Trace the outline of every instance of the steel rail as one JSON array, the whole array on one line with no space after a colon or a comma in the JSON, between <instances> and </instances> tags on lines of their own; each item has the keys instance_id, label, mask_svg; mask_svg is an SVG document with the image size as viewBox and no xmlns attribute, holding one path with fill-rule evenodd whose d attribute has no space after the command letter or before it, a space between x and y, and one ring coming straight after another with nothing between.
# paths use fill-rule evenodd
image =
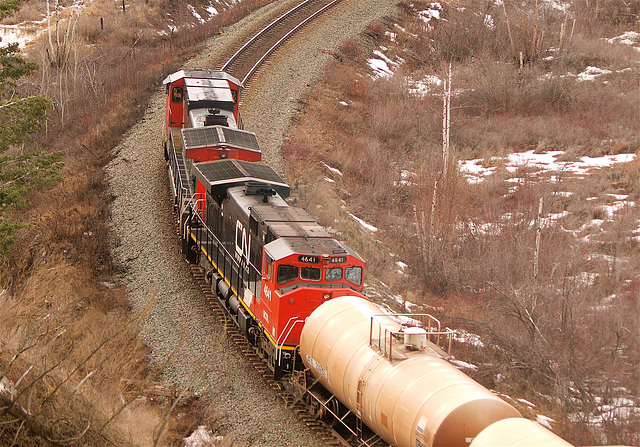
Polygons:
<instances>
[{"instance_id":1,"label":"steel rail","mask_svg":"<svg viewBox=\"0 0 640 447\"><path fill-rule=\"evenodd\" d=\"M268 25L251 38L234 53L229 59L221 68L222 71L227 71L232 63L236 61L239 57L248 47L254 43L263 36L266 32L270 30L289 16L303 7L311 3L314 0L306 0L302 2L275 19Z\"/></svg>"},{"instance_id":2,"label":"steel rail","mask_svg":"<svg viewBox=\"0 0 640 447\"><path fill-rule=\"evenodd\" d=\"M241 78L241 84L246 84L256 72L275 51L295 33L332 7L344 0L334 0L312 13L287 32L275 42L272 46L262 53L260 57L246 73L242 74L236 74L237 78ZM248 54L252 46L265 36L269 32L273 31L276 27L286 23L286 21L303 8L313 4L315 0L305 0L275 19L242 45L220 68L223 71L229 71L233 64L238 62L244 54Z\"/></svg>"},{"instance_id":3,"label":"steel rail","mask_svg":"<svg viewBox=\"0 0 640 447\"><path fill-rule=\"evenodd\" d=\"M341 2L343 0L333 0L332 2L326 5L305 19L287 33L281 38L270 48L265 53L254 65L245 76L242 81L243 85L250 78L265 61L281 45L291 36L308 23L323 13L328 9L336 4Z\"/></svg>"}]
</instances>

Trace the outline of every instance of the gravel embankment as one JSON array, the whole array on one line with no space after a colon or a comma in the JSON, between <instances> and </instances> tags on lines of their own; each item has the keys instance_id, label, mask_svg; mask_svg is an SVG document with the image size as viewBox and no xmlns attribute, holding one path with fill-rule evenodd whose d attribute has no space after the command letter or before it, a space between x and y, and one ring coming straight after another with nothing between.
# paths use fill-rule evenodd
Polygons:
<instances>
[{"instance_id":1,"label":"gravel embankment","mask_svg":"<svg viewBox=\"0 0 640 447\"><path fill-rule=\"evenodd\" d=\"M235 346L226 339L223 330L210 311L181 254L172 216L162 146L162 130L164 118L164 95L160 86L143 119L127 133L115 151L114 159L106 168L111 191L115 197L111 211L115 255L123 268L122 281L126 286L134 312L146 311L142 326L142 335L156 364L164 365L164 379L199 393L215 407L220 431L237 445L276 446L317 446L322 444L304 424L284 406L255 370L249 366ZM300 99L308 87L316 81L330 56L322 51L334 49L344 38L356 36L366 24L390 12L396 0L351 0L320 22L307 29L301 38L293 40L253 85L242 104L246 129L256 132L265 153L265 160L280 172L284 171L279 149ZM203 52L186 65L190 67L213 68L220 54L288 5L293 0L279 0L262 9L210 41Z\"/></svg>"}]
</instances>

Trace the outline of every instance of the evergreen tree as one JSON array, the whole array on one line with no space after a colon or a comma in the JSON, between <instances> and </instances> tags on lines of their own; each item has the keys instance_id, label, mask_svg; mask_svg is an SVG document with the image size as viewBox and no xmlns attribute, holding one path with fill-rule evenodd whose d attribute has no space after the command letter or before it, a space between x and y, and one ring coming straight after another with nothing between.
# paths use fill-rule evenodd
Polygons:
<instances>
[{"instance_id":1,"label":"evergreen tree","mask_svg":"<svg viewBox=\"0 0 640 447\"><path fill-rule=\"evenodd\" d=\"M20 6L20 0L2 0L0 3L0 20L12 14L18 10Z\"/></svg>"},{"instance_id":2,"label":"evergreen tree","mask_svg":"<svg viewBox=\"0 0 640 447\"><path fill-rule=\"evenodd\" d=\"M33 188L49 185L61 179L60 173L62 152L49 153L42 151L13 154L37 132L46 118L46 112L51 103L43 96L21 96L16 89L18 79L33 73L37 68L37 64L27 61L19 55L19 49L17 43L0 47L0 256L9 256L9 246L14 242L18 230L26 225L15 216L16 210L29 206L28 195ZM20 4L19 0L0 0L0 19L16 11Z\"/></svg>"}]
</instances>

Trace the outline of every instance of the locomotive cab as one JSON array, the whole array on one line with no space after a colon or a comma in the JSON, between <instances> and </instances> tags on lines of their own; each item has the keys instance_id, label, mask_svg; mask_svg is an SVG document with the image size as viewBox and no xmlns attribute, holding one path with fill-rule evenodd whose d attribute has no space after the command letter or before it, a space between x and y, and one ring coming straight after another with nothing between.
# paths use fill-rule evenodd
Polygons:
<instances>
[{"instance_id":1,"label":"locomotive cab","mask_svg":"<svg viewBox=\"0 0 640 447\"><path fill-rule=\"evenodd\" d=\"M299 344L301 330L305 320L313 310L326 301L341 296L363 293L364 261L353 251L328 235L316 237L281 237L265 245L264 250L262 272L262 300L257 302L254 312L264 317L265 330L271 338L275 340L278 348L292 349ZM324 232L318 224L313 221L313 226Z\"/></svg>"},{"instance_id":2,"label":"locomotive cab","mask_svg":"<svg viewBox=\"0 0 640 447\"><path fill-rule=\"evenodd\" d=\"M240 90L242 86L239 80L225 72L199 69L184 69L169 75L164 81L167 96L166 117L165 128L176 127L182 128L189 127L198 127L199 123L204 124L204 117L210 109L219 109L222 115L226 116L231 127L242 128L238 124L240 120L238 99ZM203 112L191 113L196 110L201 110Z\"/></svg>"}]
</instances>

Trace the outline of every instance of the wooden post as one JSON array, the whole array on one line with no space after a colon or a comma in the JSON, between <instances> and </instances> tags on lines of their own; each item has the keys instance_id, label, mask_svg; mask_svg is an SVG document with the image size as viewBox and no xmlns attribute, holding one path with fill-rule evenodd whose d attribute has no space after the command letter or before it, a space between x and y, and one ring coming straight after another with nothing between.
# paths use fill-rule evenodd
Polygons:
<instances>
[{"instance_id":1,"label":"wooden post","mask_svg":"<svg viewBox=\"0 0 640 447\"><path fill-rule=\"evenodd\" d=\"M123 13L127 12L126 11L126 9L125 0L122 0L122 5Z\"/></svg>"},{"instance_id":2,"label":"wooden post","mask_svg":"<svg viewBox=\"0 0 640 447\"><path fill-rule=\"evenodd\" d=\"M104 31L104 19L102 18L100 18L100 21L101 31Z\"/></svg>"}]
</instances>

